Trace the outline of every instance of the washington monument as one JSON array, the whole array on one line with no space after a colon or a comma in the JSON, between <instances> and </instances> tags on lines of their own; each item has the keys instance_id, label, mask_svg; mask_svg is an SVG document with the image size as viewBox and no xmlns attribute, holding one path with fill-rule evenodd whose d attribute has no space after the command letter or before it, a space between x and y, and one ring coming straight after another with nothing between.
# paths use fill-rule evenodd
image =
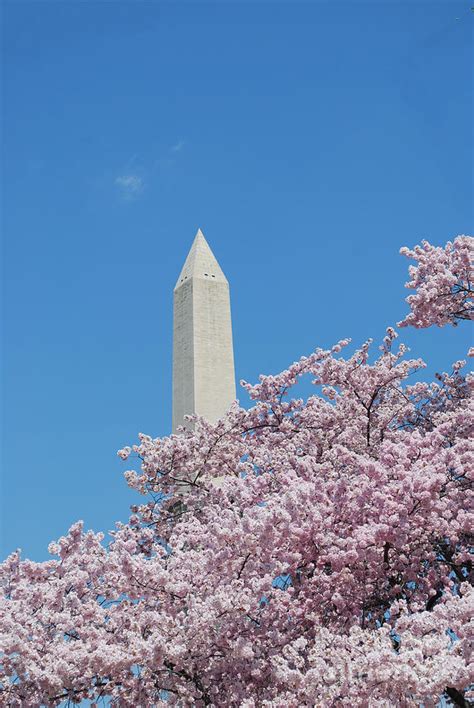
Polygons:
<instances>
[{"instance_id":1,"label":"washington monument","mask_svg":"<svg viewBox=\"0 0 474 708\"><path fill-rule=\"evenodd\" d=\"M213 423L223 416L236 397L229 286L228 282L200 229L199 228L174 289L173 375L173 410L172 430L174 434L181 425L191 426L182 418L187 414L198 414Z\"/></svg>"}]
</instances>

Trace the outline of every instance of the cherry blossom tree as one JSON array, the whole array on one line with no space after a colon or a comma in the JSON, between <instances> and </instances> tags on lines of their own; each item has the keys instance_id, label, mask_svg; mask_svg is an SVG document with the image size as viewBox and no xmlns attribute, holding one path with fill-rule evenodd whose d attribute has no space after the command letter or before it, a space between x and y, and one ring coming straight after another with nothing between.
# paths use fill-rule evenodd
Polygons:
<instances>
[{"instance_id":1,"label":"cherry blossom tree","mask_svg":"<svg viewBox=\"0 0 474 708\"><path fill-rule=\"evenodd\" d=\"M460 320L474 320L474 270L473 266L474 250L474 238L467 236L458 236L444 247L436 247L425 241L411 250L404 246L400 252L407 257L417 261L418 265L409 267L410 280L405 287L415 289L416 293L407 298L411 311L404 320L398 323L400 327L411 325L420 328L435 324L441 326L448 324L457 325Z\"/></svg>"},{"instance_id":2,"label":"cherry blossom tree","mask_svg":"<svg viewBox=\"0 0 474 708\"><path fill-rule=\"evenodd\" d=\"M216 426L196 417L193 430L159 439L140 434L138 444L118 452L123 459L135 460L138 470L126 472L127 483L143 497L126 524L118 524L107 546L102 535L84 531L81 522L50 547L51 561L36 564L13 553L2 565L0 704L12 706L35 706L105 699L117 706L420 706L436 706L441 696L454 705L468 707L474 681L473 624L474 607L473 534L474 420L472 402L474 379L461 360L431 383L418 381L424 361L409 358L390 327L375 357L371 341L347 356L348 339L299 360L277 376L262 376L256 386L242 382L254 404L247 411L236 404ZM311 376L315 393L305 401L290 394L302 376Z\"/></svg>"}]
</instances>

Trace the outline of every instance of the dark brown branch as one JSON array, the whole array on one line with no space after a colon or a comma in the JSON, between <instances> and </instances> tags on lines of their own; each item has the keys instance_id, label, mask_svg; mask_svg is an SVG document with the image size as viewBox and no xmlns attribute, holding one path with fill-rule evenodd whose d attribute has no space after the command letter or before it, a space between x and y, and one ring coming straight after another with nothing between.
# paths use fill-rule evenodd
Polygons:
<instances>
[{"instance_id":1,"label":"dark brown branch","mask_svg":"<svg viewBox=\"0 0 474 708\"><path fill-rule=\"evenodd\" d=\"M237 575L237 579L240 579L242 573L244 569L247 562L251 556L251 555L250 551L245 558L239 570Z\"/></svg>"},{"instance_id":2,"label":"dark brown branch","mask_svg":"<svg viewBox=\"0 0 474 708\"><path fill-rule=\"evenodd\" d=\"M442 591L438 589L435 595L429 598L426 605L426 609L427 611L431 611L435 605L442 596L443 595Z\"/></svg>"},{"instance_id":3,"label":"dark brown branch","mask_svg":"<svg viewBox=\"0 0 474 708\"><path fill-rule=\"evenodd\" d=\"M446 693L452 702L457 706L461 708L471 708L472 704L464 698L464 695L454 687L446 687Z\"/></svg>"}]
</instances>

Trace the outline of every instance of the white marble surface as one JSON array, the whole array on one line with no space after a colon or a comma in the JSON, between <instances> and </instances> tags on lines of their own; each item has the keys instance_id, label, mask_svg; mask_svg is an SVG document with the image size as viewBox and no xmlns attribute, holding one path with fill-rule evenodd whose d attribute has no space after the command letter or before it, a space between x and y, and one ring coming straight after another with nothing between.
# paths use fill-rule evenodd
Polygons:
<instances>
[{"instance_id":1,"label":"white marble surface","mask_svg":"<svg viewBox=\"0 0 474 708\"><path fill-rule=\"evenodd\" d=\"M216 422L226 411L236 397L231 318L229 284L201 231L199 229L174 289L173 377L173 418L172 429L175 433L177 426L185 424L183 415L197 413L211 422Z\"/></svg>"}]
</instances>

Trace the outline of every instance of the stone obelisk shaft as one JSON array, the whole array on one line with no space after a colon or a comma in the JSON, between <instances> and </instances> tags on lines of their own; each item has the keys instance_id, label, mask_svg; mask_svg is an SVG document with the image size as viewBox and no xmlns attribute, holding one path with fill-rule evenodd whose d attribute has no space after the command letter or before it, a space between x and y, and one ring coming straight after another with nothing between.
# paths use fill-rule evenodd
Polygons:
<instances>
[{"instance_id":1,"label":"stone obelisk shaft","mask_svg":"<svg viewBox=\"0 0 474 708\"><path fill-rule=\"evenodd\" d=\"M191 426L183 420L185 414L197 413L213 423L223 416L236 397L229 286L227 280L202 233L199 229L174 289L173 383L173 416L172 429L175 433L179 425Z\"/></svg>"}]
</instances>

